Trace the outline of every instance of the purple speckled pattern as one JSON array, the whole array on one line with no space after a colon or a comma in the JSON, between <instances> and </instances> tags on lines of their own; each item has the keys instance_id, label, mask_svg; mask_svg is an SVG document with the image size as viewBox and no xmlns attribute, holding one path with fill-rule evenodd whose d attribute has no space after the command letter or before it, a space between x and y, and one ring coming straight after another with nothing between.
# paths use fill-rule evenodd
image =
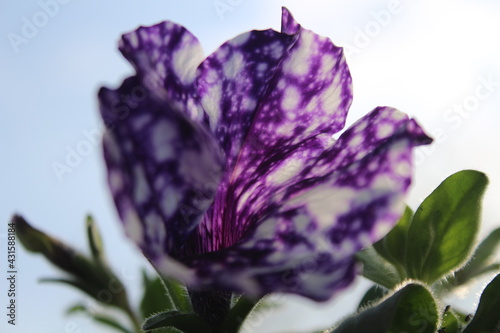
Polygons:
<instances>
[{"instance_id":1,"label":"purple speckled pattern","mask_svg":"<svg viewBox=\"0 0 500 333\"><path fill-rule=\"evenodd\" d=\"M214 288L246 293L258 297L270 292L295 293L322 302L351 283L358 271L353 255L359 250L383 237L397 221L404 208L404 198L411 181L412 147L432 142L416 122L398 110L388 107L377 107L333 140L332 135L343 129L352 99L352 82L343 51L328 39L301 27L287 10L283 9L281 32L270 30L246 32L223 44L212 54L205 58L195 37L184 28L171 22L140 28L123 36L119 48L136 69L136 75L125 80L117 90L102 88L99 93L100 109L107 128L103 141L109 186L126 232L161 273L182 280L194 289Z\"/></svg>"}]
</instances>

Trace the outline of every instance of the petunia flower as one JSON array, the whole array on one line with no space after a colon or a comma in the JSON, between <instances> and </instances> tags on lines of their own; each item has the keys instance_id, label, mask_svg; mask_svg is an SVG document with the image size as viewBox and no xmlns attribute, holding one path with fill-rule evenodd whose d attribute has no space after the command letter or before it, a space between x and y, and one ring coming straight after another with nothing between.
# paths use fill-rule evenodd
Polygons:
<instances>
[{"instance_id":1,"label":"petunia flower","mask_svg":"<svg viewBox=\"0 0 500 333\"><path fill-rule=\"evenodd\" d=\"M331 136L343 129L352 99L351 78L342 48L335 46L330 40L300 26L287 10L283 8L281 32L270 30L246 32L225 43L205 59L197 39L185 28L172 22L164 22L125 34L120 41L119 49L135 68L137 74L127 79L117 90L102 88L99 93L100 109L107 128L103 140L110 189L126 232L161 274L179 279L195 290L222 290L246 293L251 296L261 296L270 292L296 293L321 302L329 299L334 293L350 284L358 271L353 255L362 248L378 240L394 226L404 209L403 201L411 181L412 147L432 141L415 121L396 109L378 106L335 139Z\"/></svg>"}]
</instances>

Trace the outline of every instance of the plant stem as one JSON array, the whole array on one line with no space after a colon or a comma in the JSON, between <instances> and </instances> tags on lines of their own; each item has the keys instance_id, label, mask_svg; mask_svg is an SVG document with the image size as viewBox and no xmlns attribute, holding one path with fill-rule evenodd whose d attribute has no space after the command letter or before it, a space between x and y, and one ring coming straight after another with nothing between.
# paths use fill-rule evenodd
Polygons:
<instances>
[{"instance_id":1,"label":"plant stem","mask_svg":"<svg viewBox=\"0 0 500 333\"><path fill-rule=\"evenodd\" d=\"M213 333L217 333L220 332L223 323L230 309L231 293L220 291L193 291L189 290L193 309L199 316L207 322L212 329Z\"/></svg>"}]
</instances>

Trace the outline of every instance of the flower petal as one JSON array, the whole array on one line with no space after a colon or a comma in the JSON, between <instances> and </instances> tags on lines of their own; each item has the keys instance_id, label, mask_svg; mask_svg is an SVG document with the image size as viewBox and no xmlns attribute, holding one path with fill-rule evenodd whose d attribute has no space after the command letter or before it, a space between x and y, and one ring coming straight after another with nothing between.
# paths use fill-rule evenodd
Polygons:
<instances>
[{"instance_id":1,"label":"flower petal","mask_svg":"<svg viewBox=\"0 0 500 333\"><path fill-rule=\"evenodd\" d=\"M275 83L272 82L280 69L281 63L286 56L288 50L295 42L295 37L280 33L273 30L253 31L242 34L224 44L204 61L199 67L197 83L201 102L204 108L210 115L211 127L227 155L229 170L233 166L247 137L250 128L257 112L259 112L261 102L268 91L273 89Z\"/></svg>"},{"instance_id":2,"label":"flower petal","mask_svg":"<svg viewBox=\"0 0 500 333\"><path fill-rule=\"evenodd\" d=\"M282 7L282 17L281 32L285 33L286 34L296 34L301 28L300 23L296 22L291 13L286 7Z\"/></svg>"},{"instance_id":3,"label":"flower petal","mask_svg":"<svg viewBox=\"0 0 500 333\"><path fill-rule=\"evenodd\" d=\"M223 164L222 154L214 139L204 126L193 122L184 114L170 108L168 104L149 93L137 77L130 77L117 90L101 89L99 95L101 113L108 127L104 137L104 154L108 170L108 180L118 212L125 226L127 233L141 248L145 254L153 263L166 255L175 255L191 249L184 249L185 240L196 225L213 200L214 194L219 182Z\"/></svg>"},{"instance_id":4,"label":"flower petal","mask_svg":"<svg viewBox=\"0 0 500 333\"><path fill-rule=\"evenodd\" d=\"M248 215L260 215L274 192L280 189L292 178L299 181L294 172L282 172L288 169L298 170L319 154L325 148L331 135L341 129L345 123L346 114L352 100L350 75L341 48L336 47L329 39L302 28L294 21L288 11L284 10L283 23L285 32L294 32L294 35L281 34L271 30L250 32L239 36L225 44L200 65L198 82L202 106L211 116L211 127L227 155L227 174L221 182L213 209L208 212L199 229L200 242L213 241L214 235L225 235L213 244L205 244L201 251L213 251L230 245L242 236L254 218ZM258 196L260 204L254 204Z\"/></svg>"},{"instance_id":5,"label":"flower petal","mask_svg":"<svg viewBox=\"0 0 500 333\"><path fill-rule=\"evenodd\" d=\"M359 120L343 133L340 137L331 147L327 149L315 160L313 165L309 168L304 169L302 177L307 178L318 176L322 176L331 172L342 168L364 158L374 150L388 140L392 140L398 131L401 131L404 126L407 126L415 120L410 120L407 115L394 108L388 107L378 107ZM433 141L423 131L419 125L415 124L410 126L414 129L407 134L412 136L415 145L428 144Z\"/></svg>"},{"instance_id":6,"label":"flower petal","mask_svg":"<svg viewBox=\"0 0 500 333\"><path fill-rule=\"evenodd\" d=\"M183 27L174 23L166 21L149 27L141 27L134 31L123 35L118 48L128 60L133 64L144 87L168 101L172 107L188 114L195 121L209 121L197 101L197 95L194 85L196 70L199 64L203 61L204 57L202 48L196 37Z\"/></svg>"},{"instance_id":7,"label":"flower petal","mask_svg":"<svg viewBox=\"0 0 500 333\"><path fill-rule=\"evenodd\" d=\"M338 290L348 285L355 276L354 254L362 248L378 240L396 223L404 208L404 197L411 181L411 148L430 140L413 120L406 119L390 136L376 142L364 156L322 176L307 179L276 194L273 201L279 203L266 209L267 216L256 223L236 245L219 252L200 256L187 264L195 269L198 276L208 284L215 284L222 288L234 289L260 296L268 292L277 291L296 293L320 301L325 301ZM379 108L364 119L373 119L374 114L384 113L385 108ZM360 130L360 121L352 131Z\"/></svg>"}]
</instances>

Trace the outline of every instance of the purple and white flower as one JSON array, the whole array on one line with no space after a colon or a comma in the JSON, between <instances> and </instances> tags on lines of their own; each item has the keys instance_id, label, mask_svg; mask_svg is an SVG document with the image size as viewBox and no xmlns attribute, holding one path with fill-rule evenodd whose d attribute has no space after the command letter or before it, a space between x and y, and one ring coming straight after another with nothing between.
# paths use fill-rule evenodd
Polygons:
<instances>
[{"instance_id":1,"label":"purple and white flower","mask_svg":"<svg viewBox=\"0 0 500 333\"><path fill-rule=\"evenodd\" d=\"M100 110L107 127L103 140L109 185L126 232L161 274L179 279L194 289L220 289L260 296L270 292L296 293L319 301L327 300L337 291L351 283L358 271L353 255L360 249L380 239L394 226L404 209L404 198L411 181L412 147L432 141L415 122L398 110L388 107L377 107L345 131L336 141L331 136L343 129L352 98L351 78L342 49L336 46L328 39L301 27L284 8L281 32L270 30L246 32L225 43L205 59L198 40L182 26L169 22L140 28L121 37L119 49L137 71L116 90L103 88L99 92Z\"/></svg>"}]
</instances>

